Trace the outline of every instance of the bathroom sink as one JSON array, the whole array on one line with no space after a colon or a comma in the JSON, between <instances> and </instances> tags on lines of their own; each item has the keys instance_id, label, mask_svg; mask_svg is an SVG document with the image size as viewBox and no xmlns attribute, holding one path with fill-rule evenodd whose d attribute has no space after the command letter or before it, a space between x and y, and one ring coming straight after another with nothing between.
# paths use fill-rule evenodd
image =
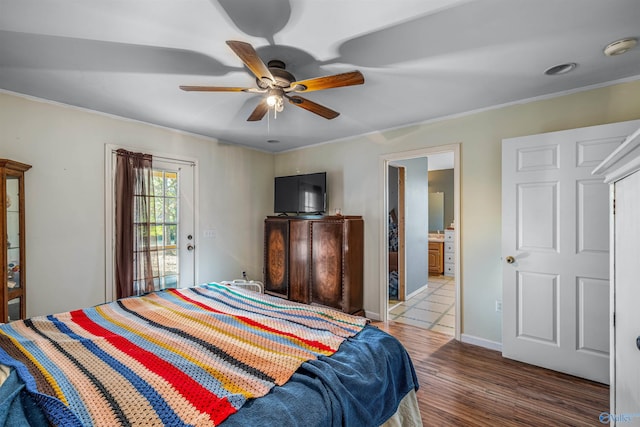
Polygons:
<instances>
[{"instance_id":1,"label":"bathroom sink","mask_svg":"<svg viewBox=\"0 0 640 427\"><path fill-rule=\"evenodd\" d=\"M428 240L431 241L436 242L440 242L444 241L444 234L433 233L429 233L428 236Z\"/></svg>"}]
</instances>

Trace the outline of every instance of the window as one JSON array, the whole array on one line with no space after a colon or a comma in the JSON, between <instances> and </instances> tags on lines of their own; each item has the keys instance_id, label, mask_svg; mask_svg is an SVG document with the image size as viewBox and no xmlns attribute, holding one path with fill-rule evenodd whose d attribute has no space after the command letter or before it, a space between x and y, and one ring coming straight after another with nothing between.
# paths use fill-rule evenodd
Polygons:
<instances>
[{"instance_id":1,"label":"window","mask_svg":"<svg viewBox=\"0 0 640 427\"><path fill-rule=\"evenodd\" d=\"M178 287L179 281L178 249L179 221L179 185L177 172L154 168L152 173L153 195L150 202L151 214L149 231L153 266L153 278L155 290ZM143 213L135 212L136 223L134 224L138 229L137 236L144 236L146 228ZM143 283L136 283L137 289Z\"/></svg>"}]
</instances>

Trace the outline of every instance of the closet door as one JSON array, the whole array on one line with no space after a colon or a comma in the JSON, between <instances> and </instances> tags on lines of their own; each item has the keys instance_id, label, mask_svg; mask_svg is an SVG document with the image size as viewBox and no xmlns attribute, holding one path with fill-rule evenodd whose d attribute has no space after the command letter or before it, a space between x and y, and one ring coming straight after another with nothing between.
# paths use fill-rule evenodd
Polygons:
<instances>
[{"instance_id":1,"label":"closet door","mask_svg":"<svg viewBox=\"0 0 640 427\"><path fill-rule=\"evenodd\" d=\"M637 257L640 252L640 171L635 173L615 183L615 213L614 217L615 253L615 374L615 407L611 410L616 414L637 414L640 400L640 343L636 340L640 339L640 311L638 307L640 300L640 264Z\"/></svg>"}]
</instances>

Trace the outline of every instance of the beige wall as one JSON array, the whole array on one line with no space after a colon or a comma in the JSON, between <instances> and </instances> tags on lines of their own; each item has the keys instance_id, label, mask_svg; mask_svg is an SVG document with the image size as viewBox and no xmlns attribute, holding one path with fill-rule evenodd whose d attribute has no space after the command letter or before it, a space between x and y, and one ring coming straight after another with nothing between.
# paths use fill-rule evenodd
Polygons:
<instances>
[{"instance_id":1,"label":"beige wall","mask_svg":"<svg viewBox=\"0 0 640 427\"><path fill-rule=\"evenodd\" d=\"M507 138L636 119L640 119L640 81L634 81L548 99L525 103L395 130L279 154L275 158L275 175L326 170L328 174L329 210L341 208L344 214L363 215L365 220L365 310L377 314L381 311L379 265L379 248L387 242L380 234L381 223L386 218L380 211L380 155L461 142L461 234L462 332L468 336L501 343L501 315L495 312L495 300L501 299L501 140Z\"/></svg>"},{"instance_id":2,"label":"beige wall","mask_svg":"<svg viewBox=\"0 0 640 427\"><path fill-rule=\"evenodd\" d=\"M140 123L58 105L36 101L0 92L0 157L13 159L34 165L27 175L28 316L38 315L93 305L104 301L104 144L117 144L199 159L200 231L213 227L218 231L215 239L198 238L199 282L235 278L245 269L253 279L262 277L262 220L273 208L273 175L328 171L329 211L339 208L346 214L363 215L365 219L365 309L372 314L380 312L379 248L387 242L380 237L381 221L387 219L380 211L380 156L388 154L461 142L461 217L463 334L497 342L501 342L501 317L495 312L494 301L501 298L500 224L501 204L500 174L501 139L506 138L640 118L640 80L578 93L365 136L290 152L273 155Z\"/></svg>"},{"instance_id":3,"label":"beige wall","mask_svg":"<svg viewBox=\"0 0 640 427\"><path fill-rule=\"evenodd\" d=\"M262 278L262 223L265 213L272 209L273 155L136 122L49 103L41 102L0 92L0 156L33 165L26 175L27 315L32 316L58 312L95 305L105 300L104 160L105 143L197 159L199 188L199 234L196 238L198 263L197 278L199 282L239 278L242 271L247 271L250 278ZM216 229L216 238L205 238L201 233L207 229Z\"/></svg>"}]
</instances>

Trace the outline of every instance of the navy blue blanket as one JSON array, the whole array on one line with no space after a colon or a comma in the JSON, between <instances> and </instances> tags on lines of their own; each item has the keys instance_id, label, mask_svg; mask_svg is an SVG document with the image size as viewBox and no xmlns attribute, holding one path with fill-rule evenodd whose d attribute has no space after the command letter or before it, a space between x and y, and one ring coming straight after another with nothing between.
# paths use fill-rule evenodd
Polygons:
<instances>
[{"instance_id":1,"label":"navy blue blanket","mask_svg":"<svg viewBox=\"0 0 640 427\"><path fill-rule=\"evenodd\" d=\"M410 390L418 388L417 378L411 361L403 346L392 336L372 326L366 326L359 334L343 343L333 356L305 362L285 385L273 388L271 392L264 397L247 402L239 411L225 420L222 425L243 427L253 425L281 427L288 426L379 426L395 412L400 401ZM10 377L0 389L0 426L33 425L47 425L29 397L14 371Z\"/></svg>"},{"instance_id":2,"label":"navy blue blanket","mask_svg":"<svg viewBox=\"0 0 640 427\"><path fill-rule=\"evenodd\" d=\"M9 376L0 388L0 426L14 427L25 426L49 426L49 423L37 405L32 399L30 394L25 391L25 386L15 370L13 368Z\"/></svg>"},{"instance_id":3,"label":"navy blue blanket","mask_svg":"<svg viewBox=\"0 0 640 427\"><path fill-rule=\"evenodd\" d=\"M223 425L242 427L250 425L273 426L364 426L378 426L388 419L397 409L399 403L408 392L418 388L417 378L411 361L406 351L396 338L372 326L367 326L359 334L343 343L334 355L304 363L288 382L283 387L275 387L267 396L247 402L238 413L231 415Z\"/></svg>"}]
</instances>

